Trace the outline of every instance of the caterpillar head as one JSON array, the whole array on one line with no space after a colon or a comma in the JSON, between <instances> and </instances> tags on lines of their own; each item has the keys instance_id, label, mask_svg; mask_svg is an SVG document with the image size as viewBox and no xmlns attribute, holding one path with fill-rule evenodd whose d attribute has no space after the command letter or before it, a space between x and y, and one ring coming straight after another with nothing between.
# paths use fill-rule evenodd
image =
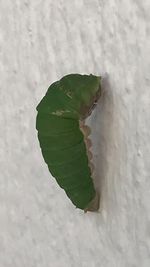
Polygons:
<instances>
[{"instance_id":1,"label":"caterpillar head","mask_svg":"<svg viewBox=\"0 0 150 267\"><path fill-rule=\"evenodd\" d=\"M100 76L96 76L91 74L89 75L74 74L70 74L65 76L60 80L60 84L65 88L65 92L69 94L76 106L78 112L79 112L81 121L82 120L86 118L86 117L90 115L96 104L98 100L101 95L101 83L100 85L101 78Z\"/></svg>"},{"instance_id":2,"label":"caterpillar head","mask_svg":"<svg viewBox=\"0 0 150 267\"><path fill-rule=\"evenodd\" d=\"M101 91L101 86L100 82L101 78L100 76L95 76L91 74L89 74L95 77L92 77L93 81L93 84L91 84L91 88L92 91L90 99L88 99L88 103L86 104L82 104L81 106L80 115L81 113L80 117L80 120L85 120L92 112L97 104L98 101L101 96L102 92ZM98 78L98 80L97 82L95 78ZM92 88L93 88L95 89L92 90ZM96 83L96 88L95 86ZM94 96L93 94L94 91Z\"/></svg>"}]
</instances>

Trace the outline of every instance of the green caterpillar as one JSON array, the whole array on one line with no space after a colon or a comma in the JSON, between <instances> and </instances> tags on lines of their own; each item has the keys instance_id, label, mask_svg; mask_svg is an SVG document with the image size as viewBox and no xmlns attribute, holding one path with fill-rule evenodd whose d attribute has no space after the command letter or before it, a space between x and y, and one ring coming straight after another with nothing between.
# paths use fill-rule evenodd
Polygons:
<instances>
[{"instance_id":1,"label":"green caterpillar","mask_svg":"<svg viewBox=\"0 0 150 267\"><path fill-rule=\"evenodd\" d=\"M57 182L62 189L64 189L67 195L76 207L85 211L90 210L89 205L96 197L96 192L91 175L91 171L88 163L88 159L86 147L84 140L84 136L80 128L79 122L85 119L91 112L101 94L101 83L100 85L101 76L74 74L65 75L62 79L51 84L46 93L46 94L37 106L36 109L38 111L36 119L36 128L38 132L38 138L43 157L48 166L50 173L55 177Z\"/></svg>"}]
</instances>

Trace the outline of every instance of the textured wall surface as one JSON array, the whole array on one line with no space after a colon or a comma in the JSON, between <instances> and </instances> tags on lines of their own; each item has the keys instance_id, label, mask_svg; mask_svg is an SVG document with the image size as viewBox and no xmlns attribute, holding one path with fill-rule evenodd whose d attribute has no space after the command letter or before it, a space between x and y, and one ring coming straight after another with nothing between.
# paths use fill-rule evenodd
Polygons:
<instances>
[{"instance_id":1,"label":"textured wall surface","mask_svg":"<svg viewBox=\"0 0 150 267\"><path fill-rule=\"evenodd\" d=\"M59 0L31 0L1 0L0 5L0 139L0 267L78 267L150 267L150 262L150 55L150 0L128 0ZM103 99L98 105L87 122L92 128L91 138L93 142L93 161L96 166L94 180L101 193L101 208L99 213L84 213L74 207L50 174L40 152L35 126L36 106L44 95L49 85L67 73L74 73L102 75L107 72L107 76L102 82L106 90Z\"/></svg>"}]
</instances>

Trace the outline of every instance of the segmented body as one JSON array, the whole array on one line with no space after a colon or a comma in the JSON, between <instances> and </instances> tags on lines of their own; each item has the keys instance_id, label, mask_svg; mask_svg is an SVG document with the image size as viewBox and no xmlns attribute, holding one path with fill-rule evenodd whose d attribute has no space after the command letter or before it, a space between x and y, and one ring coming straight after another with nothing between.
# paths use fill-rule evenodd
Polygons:
<instances>
[{"instance_id":1,"label":"segmented body","mask_svg":"<svg viewBox=\"0 0 150 267\"><path fill-rule=\"evenodd\" d=\"M50 172L55 178L60 187L64 189L67 195L75 206L81 209L85 209L90 202L94 198L96 194L92 178L92 170L93 166L90 162L91 156L89 149L91 145L91 142L88 136L90 134L89 130L82 121L89 114L89 110L97 93L100 92L100 77L92 75L87 75L71 74L63 77L61 80L54 83L50 86L46 94L37 107L36 129L38 130L38 137L43 157L48 166Z\"/></svg>"}]
</instances>

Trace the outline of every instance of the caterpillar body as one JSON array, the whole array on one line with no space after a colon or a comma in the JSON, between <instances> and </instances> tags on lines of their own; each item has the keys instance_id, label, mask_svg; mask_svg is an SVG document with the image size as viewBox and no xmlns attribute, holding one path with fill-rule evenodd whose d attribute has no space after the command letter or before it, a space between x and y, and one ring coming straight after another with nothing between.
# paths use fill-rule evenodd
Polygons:
<instances>
[{"instance_id":1,"label":"caterpillar body","mask_svg":"<svg viewBox=\"0 0 150 267\"><path fill-rule=\"evenodd\" d=\"M76 207L85 211L85 212L89 210L93 211L98 209L99 198L94 186L92 178L92 170L93 166L90 160L92 156L89 150L91 142L88 136L90 134L89 127L84 124L86 119L91 113L101 95L101 76L74 74L68 74L59 80L51 84L45 95L37 106L36 128L38 132L38 138L42 154L50 172L62 189L64 189L67 195ZM96 203L96 207L92 206Z\"/></svg>"}]
</instances>

